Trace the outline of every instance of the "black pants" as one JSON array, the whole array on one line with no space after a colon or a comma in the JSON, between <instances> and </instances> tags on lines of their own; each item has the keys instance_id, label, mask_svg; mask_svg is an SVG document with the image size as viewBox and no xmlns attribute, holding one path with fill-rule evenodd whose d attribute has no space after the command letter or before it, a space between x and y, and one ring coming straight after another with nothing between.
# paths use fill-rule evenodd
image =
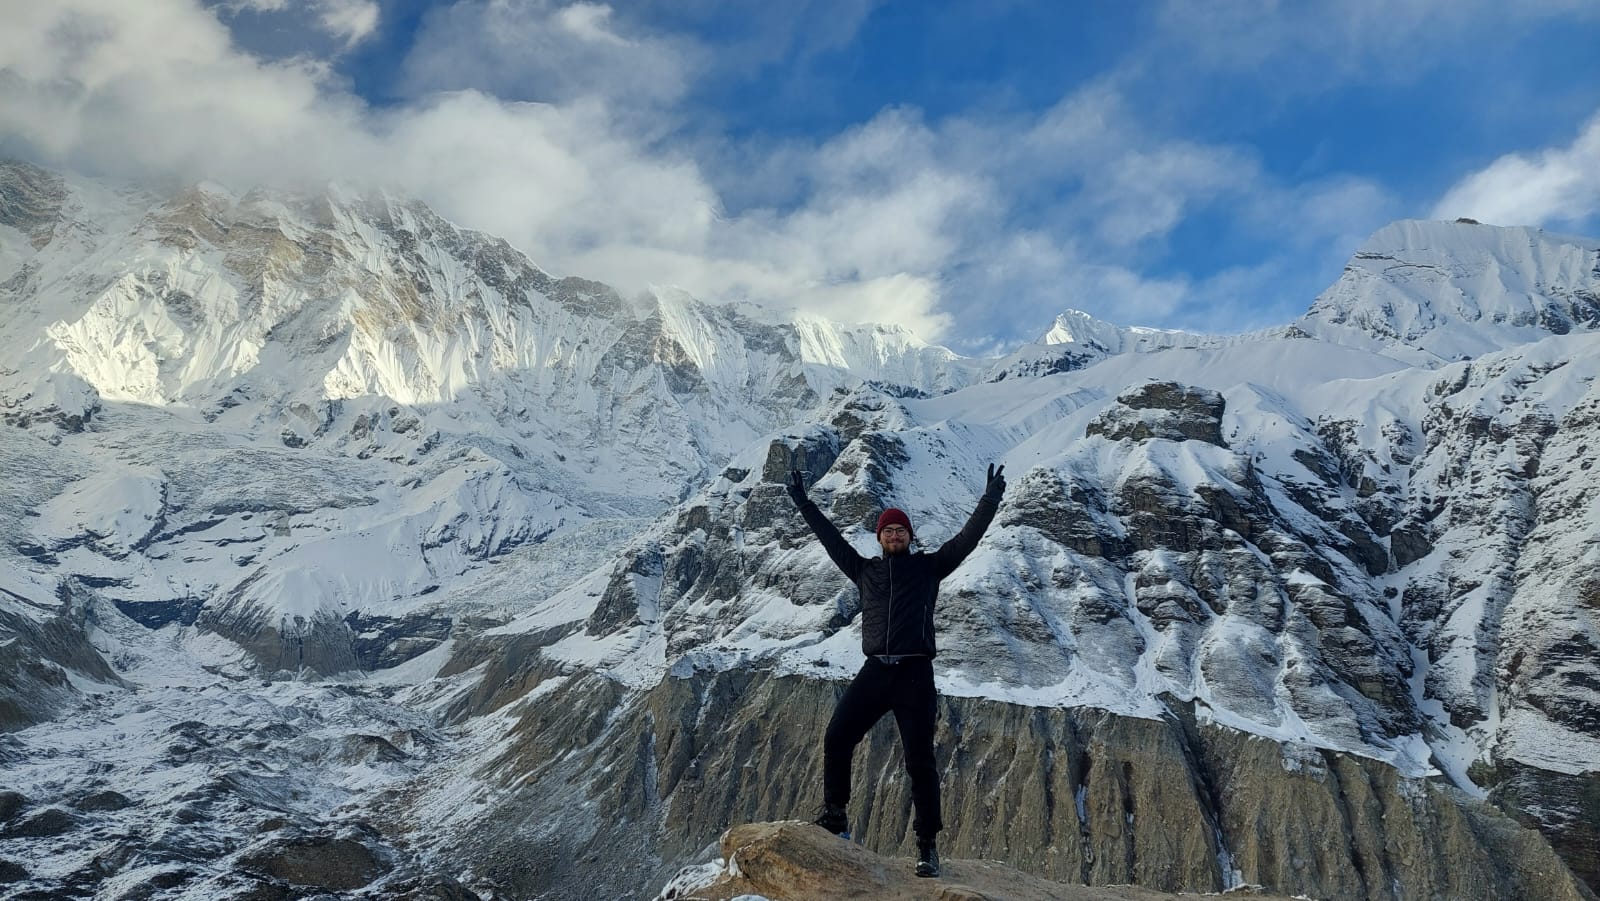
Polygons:
<instances>
[{"instance_id":1,"label":"black pants","mask_svg":"<svg viewBox=\"0 0 1600 901\"><path fill-rule=\"evenodd\" d=\"M824 741L824 802L845 807L850 797L852 756L856 745L887 712L895 714L915 806L914 832L920 839L932 839L943 827L940 809L940 788L934 752L934 737L937 715L937 701L931 657L910 657L888 665L870 656L838 702L827 729Z\"/></svg>"}]
</instances>

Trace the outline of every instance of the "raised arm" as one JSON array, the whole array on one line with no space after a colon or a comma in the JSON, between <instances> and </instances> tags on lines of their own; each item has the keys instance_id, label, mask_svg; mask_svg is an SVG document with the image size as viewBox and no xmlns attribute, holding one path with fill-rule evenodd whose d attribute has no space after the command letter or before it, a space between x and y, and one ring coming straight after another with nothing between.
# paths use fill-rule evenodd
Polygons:
<instances>
[{"instance_id":1,"label":"raised arm","mask_svg":"<svg viewBox=\"0 0 1600 901\"><path fill-rule=\"evenodd\" d=\"M960 531L932 554L936 562L935 573L942 579L954 571L972 552L994 518L1006 485L1003 475L1003 464L998 467L990 463L986 480L985 491L976 508Z\"/></svg>"},{"instance_id":2,"label":"raised arm","mask_svg":"<svg viewBox=\"0 0 1600 901\"><path fill-rule=\"evenodd\" d=\"M802 475L799 471L792 471L786 490L806 522L823 546L831 559L852 582L856 580L864 561L862 557L848 542L831 522L807 496Z\"/></svg>"}]
</instances>

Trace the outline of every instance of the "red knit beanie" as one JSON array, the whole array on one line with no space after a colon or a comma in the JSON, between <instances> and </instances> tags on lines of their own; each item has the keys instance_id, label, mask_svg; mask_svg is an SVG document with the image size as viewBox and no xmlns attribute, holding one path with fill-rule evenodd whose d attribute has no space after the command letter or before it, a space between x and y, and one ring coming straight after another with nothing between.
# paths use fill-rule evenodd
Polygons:
<instances>
[{"instance_id":1,"label":"red knit beanie","mask_svg":"<svg viewBox=\"0 0 1600 901\"><path fill-rule=\"evenodd\" d=\"M880 532L888 525L897 524L902 526L910 533L914 534L908 515L903 510L896 508L889 508L884 510L878 518L875 533Z\"/></svg>"}]
</instances>

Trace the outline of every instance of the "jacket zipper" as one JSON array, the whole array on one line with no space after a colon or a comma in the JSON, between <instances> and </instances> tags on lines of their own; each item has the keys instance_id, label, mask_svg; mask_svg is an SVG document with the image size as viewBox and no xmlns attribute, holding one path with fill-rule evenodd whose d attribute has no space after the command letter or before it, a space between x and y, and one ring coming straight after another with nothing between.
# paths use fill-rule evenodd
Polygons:
<instances>
[{"instance_id":1,"label":"jacket zipper","mask_svg":"<svg viewBox=\"0 0 1600 901\"><path fill-rule=\"evenodd\" d=\"M885 655L893 655L892 642L893 606L894 602L893 587L893 556L885 554L888 563L889 579L887 622L884 650Z\"/></svg>"}]
</instances>

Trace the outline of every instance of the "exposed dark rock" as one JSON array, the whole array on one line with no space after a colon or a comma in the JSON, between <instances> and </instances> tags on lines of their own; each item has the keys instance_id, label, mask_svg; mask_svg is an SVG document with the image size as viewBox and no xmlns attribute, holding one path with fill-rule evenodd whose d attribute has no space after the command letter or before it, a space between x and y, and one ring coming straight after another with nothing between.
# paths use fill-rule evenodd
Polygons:
<instances>
[{"instance_id":1,"label":"exposed dark rock","mask_svg":"<svg viewBox=\"0 0 1600 901\"><path fill-rule=\"evenodd\" d=\"M262 879L246 881L243 885L233 884L225 890L219 890L215 897L229 901L289 901L301 898L316 897L322 893L303 887L297 888L282 880Z\"/></svg>"},{"instance_id":2,"label":"exposed dark rock","mask_svg":"<svg viewBox=\"0 0 1600 901\"><path fill-rule=\"evenodd\" d=\"M1402 568L1425 557L1432 552L1433 548L1431 533L1426 523L1409 517L1396 526L1389 536L1390 542L1390 551L1396 568Z\"/></svg>"},{"instance_id":3,"label":"exposed dark rock","mask_svg":"<svg viewBox=\"0 0 1600 901\"><path fill-rule=\"evenodd\" d=\"M8 823L17 817L29 804L28 798L13 790L0 790L0 824Z\"/></svg>"},{"instance_id":4,"label":"exposed dark rock","mask_svg":"<svg viewBox=\"0 0 1600 901\"><path fill-rule=\"evenodd\" d=\"M1267 512L1271 506L1261 499L1262 489L1252 470L1246 470L1240 486L1204 485L1195 486L1195 494L1205 503L1204 514L1223 528L1231 530L1247 541L1254 541L1263 524L1271 520Z\"/></svg>"},{"instance_id":5,"label":"exposed dark rock","mask_svg":"<svg viewBox=\"0 0 1600 901\"><path fill-rule=\"evenodd\" d=\"M638 624L641 601L638 591L641 583L648 585L652 591L659 591L659 578L662 574L664 559L658 548L648 548L616 566L598 604L586 622L586 633L590 635L605 635L622 627ZM647 601L653 605L656 599L653 595Z\"/></svg>"},{"instance_id":6,"label":"exposed dark rock","mask_svg":"<svg viewBox=\"0 0 1600 901\"><path fill-rule=\"evenodd\" d=\"M1512 811L1522 822L1541 831L1578 876L1594 888L1600 885L1600 772L1564 774L1527 766L1514 761L1501 761L1497 766L1497 783L1491 797Z\"/></svg>"},{"instance_id":7,"label":"exposed dark rock","mask_svg":"<svg viewBox=\"0 0 1600 901\"><path fill-rule=\"evenodd\" d=\"M1366 523L1356 517L1345 517L1338 520L1336 525L1341 535L1348 539L1349 544L1340 548L1341 552L1363 566L1367 573L1372 576L1379 576L1390 570L1390 561L1389 552L1372 532Z\"/></svg>"},{"instance_id":8,"label":"exposed dark rock","mask_svg":"<svg viewBox=\"0 0 1600 901\"><path fill-rule=\"evenodd\" d=\"M60 586L53 615L43 623L0 607L0 631L14 637L0 647L0 732L14 731L50 719L69 707L78 694L63 670L74 671L96 681L120 686L125 684L87 639L93 595L76 579Z\"/></svg>"},{"instance_id":9,"label":"exposed dark rock","mask_svg":"<svg viewBox=\"0 0 1600 901\"><path fill-rule=\"evenodd\" d=\"M382 855L355 839L322 835L309 835L290 838L275 839L265 846L247 852L239 859L242 866L294 885L310 886L333 891L351 891L365 887L391 868Z\"/></svg>"},{"instance_id":10,"label":"exposed dark rock","mask_svg":"<svg viewBox=\"0 0 1600 901\"><path fill-rule=\"evenodd\" d=\"M1169 382L1148 382L1119 396L1116 403L1090 422L1086 429L1086 436L1102 435L1113 441L1127 440L1142 441L1158 438L1177 441L1196 440L1225 447L1220 424L1226 407L1222 395L1216 391Z\"/></svg>"},{"instance_id":11,"label":"exposed dark rock","mask_svg":"<svg viewBox=\"0 0 1600 901\"><path fill-rule=\"evenodd\" d=\"M248 580L239 585L228 601L202 610L196 624L201 629L217 633L240 645L264 673L294 675L306 670L323 676L360 669L352 631L346 623L324 613L305 618L280 619L237 599L249 584Z\"/></svg>"},{"instance_id":12,"label":"exposed dark rock","mask_svg":"<svg viewBox=\"0 0 1600 901\"><path fill-rule=\"evenodd\" d=\"M22 864L6 859L0 859L0 884L9 884L23 881L28 879L30 874Z\"/></svg>"},{"instance_id":13,"label":"exposed dark rock","mask_svg":"<svg viewBox=\"0 0 1600 901\"><path fill-rule=\"evenodd\" d=\"M836 431L840 444L849 444L870 431L887 429L891 414L900 408L893 397L886 393L875 389L869 383L846 395L841 405L827 423Z\"/></svg>"},{"instance_id":14,"label":"exposed dark rock","mask_svg":"<svg viewBox=\"0 0 1600 901\"><path fill-rule=\"evenodd\" d=\"M112 811L124 809L132 804L131 800L126 796L114 790L107 789L86 795L75 802L74 807L81 811Z\"/></svg>"},{"instance_id":15,"label":"exposed dark rock","mask_svg":"<svg viewBox=\"0 0 1600 901\"><path fill-rule=\"evenodd\" d=\"M188 626L194 625L206 601L205 597L182 597L163 601L113 601L118 610L131 619L151 629L158 629L173 623Z\"/></svg>"},{"instance_id":16,"label":"exposed dark rock","mask_svg":"<svg viewBox=\"0 0 1600 901\"><path fill-rule=\"evenodd\" d=\"M836 436L829 434L812 434L801 438L792 446L785 441L775 441L770 445L761 473L762 482L781 487L787 485L790 471L800 471L808 489L833 466L839 455L839 447Z\"/></svg>"},{"instance_id":17,"label":"exposed dark rock","mask_svg":"<svg viewBox=\"0 0 1600 901\"><path fill-rule=\"evenodd\" d=\"M645 318L625 323L623 332L597 364L597 371L603 373L614 371L636 373L652 367L660 373L670 391L676 394L708 391L709 387L699 369L685 348L667 332L661 315L658 310Z\"/></svg>"},{"instance_id":18,"label":"exposed dark rock","mask_svg":"<svg viewBox=\"0 0 1600 901\"><path fill-rule=\"evenodd\" d=\"M436 647L451 635L455 624L451 617L419 611L402 617L385 617L353 611L344 620L353 634L352 643L357 662L361 669L370 671L392 668Z\"/></svg>"},{"instance_id":19,"label":"exposed dark rock","mask_svg":"<svg viewBox=\"0 0 1600 901\"><path fill-rule=\"evenodd\" d=\"M1038 530L1054 541L1081 554L1096 557L1123 557L1132 551L1128 543L1108 521L1106 499L1096 488L1076 483L1067 486L1053 470L1040 468L1028 472L1008 493L1007 502L1001 509L997 521L1000 526L1027 526Z\"/></svg>"},{"instance_id":20,"label":"exposed dark rock","mask_svg":"<svg viewBox=\"0 0 1600 901\"><path fill-rule=\"evenodd\" d=\"M456 645L450 659L440 671L439 677L447 677L466 672L480 665L485 665L485 673L472 690L450 705L446 712L446 720L455 722L492 712L520 698L547 680L564 674L564 667L540 655L538 649L571 633L564 628L552 632L507 636L482 637L463 640Z\"/></svg>"},{"instance_id":21,"label":"exposed dark rock","mask_svg":"<svg viewBox=\"0 0 1600 901\"><path fill-rule=\"evenodd\" d=\"M1126 527L1129 540L1134 547L1141 550L1168 549L1181 552L1193 552L1222 545L1220 527L1215 521L1189 509L1193 506L1190 494L1162 477L1152 474L1127 479L1120 487L1110 510L1120 516Z\"/></svg>"},{"instance_id":22,"label":"exposed dark rock","mask_svg":"<svg viewBox=\"0 0 1600 901\"><path fill-rule=\"evenodd\" d=\"M427 878L398 879L385 883L382 888L382 897L396 901L482 901L481 896L469 889L454 878L447 876L432 876Z\"/></svg>"},{"instance_id":23,"label":"exposed dark rock","mask_svg":"<svg viewBox=\"0 0 1600 901\"><path fill-rule=\"evenodd\" d=\"M348 764L363 763L393 763L408 760L408 755L379 735L348 735L341 740L338 758L341 762Z\"/></svg>"},{"instance_id":24,"label":"exposed dark rock","mask_svg":"<svg viewBox=\"0 0 1600 901\"><path fill-rule=\"evenodd\" d=\"M0 838L34 838L58 836L77 828L79 822L70 812L58 807L47 807L15 819L3 829L0 829Z\"/></svg>"},{"instance_id":25,"label":"exposed dark rock","mask_svg":"<svg viewBox=\"0 0 1600 901\"><path fill-rule=\"evenodd\" d=\"M1080 370L1105 358L1106 354L1100 349L1081 350L1072 345L1061 345L1059 351L1052 347L1049 352L1041 352L1019 359L991 374L988 380L992 382L1001 382L1009 377L1038 378L1058 373Z\"/></svg>"},{"instance_id":26,"label":"exposed dark rock","mask_svg":"<svg viewBox=\"0 0 1600 901\"><path fill-rule=\"evenodd\" d=\"M0 224L8 225L29 236L31 245L38 250L48 243L67 197L64 181L59 175L18 160L0 160Z\"/></svg>"},{"instance_id":27,"label":"exposed dark rock","mask_svg":"<svg viewBox=\"0 0 1600 901\"><path fill-rule=\"evenodd\" d=\"M169 869L163 869L149 875L115 896L115 901L144 901L161 897L168 891L180 887L198 876L196 871L181 866Z\"/></svg>"},{"instance_id":28,"label":"exposed dark rock","mask_svg":"<svg viewBox=\"0 0 1600 901\"><path fill-rule=\"evenodd\" d=\"M171 822L181 824L190 824L210 822L214 817L208 805L191 803L180 806L170 814Z\"/></svg>"},{"instance_id":29,"label":"exposed dark rock","mask_svg":"<svg viewBox=\"0 0 1600 901\"><path fill-rule=\"evenodd\" d=\"M103 877L108 877L119 872L139 854L140 848L132 842L125 840L118 840L100 849L91 860L90 866Z\"/></svg>"}]
</instances>

